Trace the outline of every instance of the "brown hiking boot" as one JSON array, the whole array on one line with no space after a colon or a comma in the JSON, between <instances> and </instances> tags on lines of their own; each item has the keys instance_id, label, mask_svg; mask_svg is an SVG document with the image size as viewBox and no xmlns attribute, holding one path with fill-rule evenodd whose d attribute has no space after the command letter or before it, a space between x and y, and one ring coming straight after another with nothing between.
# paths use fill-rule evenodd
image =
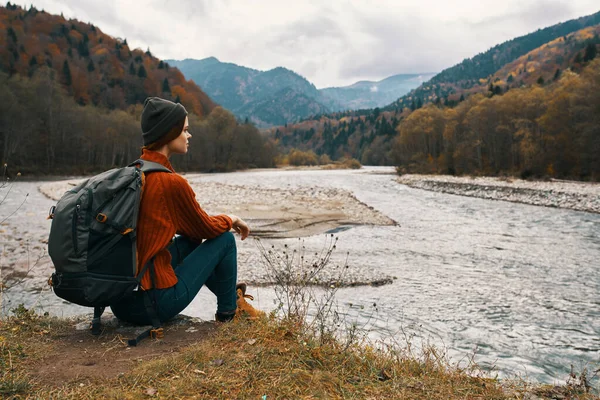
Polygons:
<instances>
[{"instance_id":1,"label":"brown hiking boot","mask_svg":"<svg viewBox=\"0 0 600 400\"><path fill-rule=\"evenodd\" d=\"M247 285L244 283L239 283L236 285L237 299L237 308L236 313L234 319L238 319L243 318L254 320L264 316L265 314L264 312L256 309L245 300L247 299L254 300L254 297L252 295L246 294Z\"/></svg>"}]
</instances>

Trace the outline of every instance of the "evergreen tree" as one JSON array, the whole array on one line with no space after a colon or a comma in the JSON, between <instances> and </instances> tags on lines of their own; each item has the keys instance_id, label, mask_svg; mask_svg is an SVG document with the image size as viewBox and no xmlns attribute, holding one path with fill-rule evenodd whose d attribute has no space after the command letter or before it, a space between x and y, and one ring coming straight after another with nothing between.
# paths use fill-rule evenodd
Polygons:
<instances>
[{"instance_id":1,"label":"evergreen tree","mask_svg":"<svg viewBox=\"0 0 600 400\"><path fill-rule=\"evenodd\" d=\"M541 76L540 76L537 81L537 84L542 85L544 84L544 78Z\"/></svg>"},{"instance_id":2,"label":"evergreen tree","mask_svg":"<svg viewBox=\"0 0 600 400\"><path fill-rule=\"evenodd\" d=\"M511 74L510 74L507 79L508 84L509 83L512 83L514 79L513 75Z\"/></svg>"},{"instance_id":3,"label":"evergreen tree","mask_svg":"<svg viewBox=\"0 0 600 400\"><path fill-rule=\"evenodd\" d=\"M459 102L463 102L465 99L464 94L461 94L459 101Z\"/></svg>"},{"instance_id":4,"label":"evergreen tree","mask_svg":"<svg viewBox=\"0 0 600 400\"><path fill-rule=\"evenodd\" d=\"M129 74L132 75L136 75L136 71L134 65L133 61L132 63L131 61L129 68Z\"/></svg>"},{"instance_id":5,"label":"evergreen tree","mask_svg":"<svg viewBox=\"0 0 600 400\"><path fill-rule=\"evenodd\" d=\"M559 69L557 69L554 75L553 80L555 81L559 79L561 75L561 70Z\"/></svg>"},{"instance_id":6,"label":"evergreen tree","mask_svg":"<svg viewBox=\"0 0 600 400\"><path fill-rule=\"evenodd\" d=\"M89 72L93 72L95 69L95 67L92 59L91 58L88 64L87 68Z\"/></svg>"},{"instance_id":7,"label":"evergreen tree","mask_svg":"<svg viewBox=\"0 0 600 400\"><path fill-rule=\"evenodd\" d=\"M169 84L168 79L165 77L163 81L162 88L162 92L168 93L172 92L171 91Z\"/></svg>"},{"instance_id":8,"label":"evergreen tree","mask_svg":"<svg viewBox=\"0 0 600 400\"><path fill-rule=\"evenodd\" d=\"M588 44L585 49L585 53L583 59L584 63L592 60L596 57L597 53L597 49L595 44L593 43L588 43Z\"/></svg>"},{"instance_id":9,"label":"evergreen tree","mask_svg":"<svg viewBox=\"0 0 600 400\"><path fill-rule=\"evenodd\" d=\"M164 68L164 64L162 60L161 60L158 65L158 69L162 69Z\"/></svg>"},{"instance_id":10,"label":"evergreen tree","mask_svg":"<svg viewBox=\"0 0 600 400\"><path fill-rule=\"evenodd\" d=\"M7 35L15 44L17 41L17 37L15 32L12 27L8 27L10 28L7 28Z\"/></svg>"},{"instance_id":11,"label":"evergreen tree","mask_svg":"<svg viewBox=\"0 0 600 400\"><path fill-rule=\"evenodd\" d=\"M581 53L578 52L574 60L575 63L581 63L583 60Z\"/></svg>"},{"instance_id":12,"label":"evergreen tree","mask_svg":"<svg viewBox=\"0 0 600 400\"><path fill-rule=\"evenodd\" d=\"M174 101L176 103L181 103L181 100L179 95L177 95Z\"/></svg>"},{"instance_id":13,"label":"evergreen tree","mask_svg":"<svg viewBox=\"0 0 600 400\"><path fill-rule=\"evenodd\" d=\"M81 57L89 57L89 50L87 42L83 41L81 41L80 43L79 41L77 48L78 52Z\"/></svg>"},{"instance_id":14,"label":"evergreen tree","mask_svg":"<svg viewBox=\"0 0 600 400\"><path fill-rule=\"evenodd\" d=\"M67 86L71 86L72 82L72 78L70 68L67 60L65 60L63 64L63 71L62 69L64 81Z\"/></svg>"},{"instance_id":15,"label":"evergreen tree","mask_svg":"<svg viewBox=\"0 0 600 400\"><path fill-rule=\"evenodd\" d=\"M138 74L137 72L138 77L142 78L146 78L147 77L147 73L143 65L140 65L139 69L138 70Z\"/></svg>"},{"instance_id":16,"label":"evergreen tree","mask_svg":"<svg viewBox=\"0 0 600 400\"><path fill-rule=\"evenodd\" d=\"M35 56L32 56L30 60L29 65L30 67L34 67L38 65L38 64L37 60Z\"/></svg>"}]
</instances>

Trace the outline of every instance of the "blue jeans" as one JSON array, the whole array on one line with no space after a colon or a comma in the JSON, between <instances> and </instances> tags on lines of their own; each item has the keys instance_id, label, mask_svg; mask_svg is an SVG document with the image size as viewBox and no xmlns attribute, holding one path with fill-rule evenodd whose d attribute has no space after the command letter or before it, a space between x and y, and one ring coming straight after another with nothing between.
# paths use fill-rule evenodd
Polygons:
<instances>
[{"instance_id":1,"label":"blue jeans","mask_svg":"<svg viewBox=\"0 0 600 400\"><path fill-rule=\"evenodd\" d=\"M168 288L154 290L158 307L158 316L161 321L167 321L175 316L188 306L204 284L217 298L217 313L231 313L236 310L237 256L237 250L234 235L229 231L215 238L205 241L199 245L182 236L178 236L168 247L172 257L172 264L178 280L177 284ZM138 291L110 307L116 318L136 324L147 325L151 324L151 320L147 313L144 298L144 291Z\"/></svg>"}]
</instances>

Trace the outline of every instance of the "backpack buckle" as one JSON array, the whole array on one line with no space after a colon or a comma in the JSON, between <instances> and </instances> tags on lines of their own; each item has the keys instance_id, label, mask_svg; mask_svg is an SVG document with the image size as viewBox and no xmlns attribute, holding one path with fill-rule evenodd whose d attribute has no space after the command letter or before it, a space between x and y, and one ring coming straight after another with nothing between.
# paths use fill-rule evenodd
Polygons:
<instances>
[{"instance_id":1,"label":"backpack buckle","mask_svg":"<svg viewBox=\"0 0 600 400\"><path fill-rule=\"evenodd\" d=\"M99 222L101 223L105 223L107 220L108 219L106 215L102 213L98 213L100 214L97 214L95 219Z\"/></svg>"},{"instance_id":2,"label":"backpack buckle","mask_svg":"<svg viewBox=\"0 0 600 400\"><path fill-rule=\"evenodd\" d=\"M55 214L56 206L52 206L49 211L49 214L47 218L48 220L53 219Z\"/></svg>"},{"instance_id":3,"label":"backpack buckle","mask_svg":"<svg viewBox=\"0 0 600 400\"><path fill-rule=\"evenodd\" d=\"M164 332L162 327L158 328L152 329L150 331L150 337L156 339L163 339L164 335Z\"/></svg>"}]
</instances>

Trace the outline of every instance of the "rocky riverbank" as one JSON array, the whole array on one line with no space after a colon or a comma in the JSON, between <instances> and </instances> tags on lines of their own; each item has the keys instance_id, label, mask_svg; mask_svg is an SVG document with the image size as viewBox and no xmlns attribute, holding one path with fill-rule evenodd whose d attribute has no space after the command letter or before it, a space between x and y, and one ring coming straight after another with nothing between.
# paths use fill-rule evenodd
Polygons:
<instances>
[{"instance_id":1,"label":"rocky riverbank","mask_svg":"<svg viewBox=\"0 0 600 400\"><path fill-rule=\"evenodd\" d=\"M508 178L480 177L463 177L428 175L417 175L411 174L400 176L397 181L410 187L432 191L478 198L507 201L541 206L562 208L595 213L600 213L600 184L596 183L565 181L530 181Z\"/></svg>"},{"instance_id":2,"label":"rocky riverbank","mask_svg":"<svg viewBox=\"0 0 600 400\"><path fill-rule=\"evenodd\" d=\"M255 185L235 185L204 181L201 174L188 174L187 178L196 192L201 206L210 214L228 213L238 215L246 220L252 228L251 236L262 238L266 247L276 242L283 249L282 241L295 249L298 238L313 238L302 242L308 252L319 252L323 249L324 241L317 238L327 232L335 232L357 225L395 225L394 221L355 198L348 190L318 187L301 187L290 190L265 188ZM46 252L50 221L46 220L48 210L67 190L75 185L79 180L72 179L52 182L25 182L15 183L0 212L0 221L7 218L0 226L0 277L9 289L17 282L27 285L27 290L40 290L53 270ZM384 276L372 269L366 269L357 263L344 265L345 254L334 254L331 265L322 269L315 280L326 287L332 284L340 286L380 285L392 282L392 276ZM238 241L239 269L239 279L254 285L270 285L275 282L254 240ZM7 187L0 195L6 195Z\"/></svg>"}]
</instances>

